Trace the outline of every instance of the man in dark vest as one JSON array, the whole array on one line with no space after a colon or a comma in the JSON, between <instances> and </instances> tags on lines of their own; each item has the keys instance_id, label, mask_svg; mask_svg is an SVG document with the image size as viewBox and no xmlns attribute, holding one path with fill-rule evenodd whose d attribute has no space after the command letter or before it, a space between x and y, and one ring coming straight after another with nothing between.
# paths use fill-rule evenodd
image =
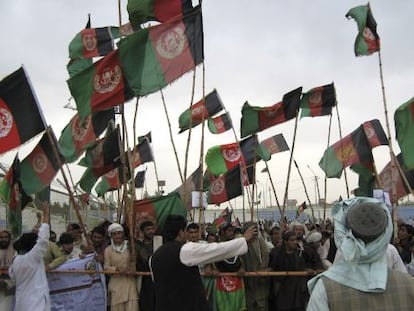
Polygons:
<instances>
[{"instance_id":1,"label":"man in dark vest","mask_svg":"<svg viewBox=\"0 0 414 311\"><path fill-rule=\"evenodd\" d=\"M388 244L391 238L393 229L391 216L385 204L375 199L362 197L358 197L337 203L333 208L332 213L335 224L335 229L334 233L336 246L342 255L328 270L309 281L308 285L311 295L307 310L316 311L330 310L334 311L349 310L412 310L414 305L414 279L407 274L388 269L386 252Z\"/></svg>"},{"instance_id":2,"label":"man in dark vest","mask_svg":"<svg viewBox=\"0 0 414 311\"><path fill-rule=\"evenodd\" d=\"M208 311L208 306L198 266L212 262L223 260L230 257L241 255L247 252L247 243L256 231L256 228L252 227L245 232L243 237L226 242L218 243L199 243L189 242L185 243L186 239L185 231L186 221L183 216L173 215L169 215L165 222L163 230L164 243L153 255L150 260L150 265L154 282L156 307L156 311Z\"/></svg>"}]
</instances>

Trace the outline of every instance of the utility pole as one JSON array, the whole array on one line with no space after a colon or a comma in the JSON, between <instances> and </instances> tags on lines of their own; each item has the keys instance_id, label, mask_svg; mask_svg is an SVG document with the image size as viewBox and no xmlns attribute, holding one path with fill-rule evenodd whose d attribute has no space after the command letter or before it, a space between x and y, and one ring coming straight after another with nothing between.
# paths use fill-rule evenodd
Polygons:
<instances>
[{"instance_id":1,"label":"utility pole","mask_svg":"<svg viewBox=\"0 0 414 311\"><path fill-rule=\"evenodd\" d=\"M314 178L315 188L315 205L319 205L320 199L320 192L318 180L319 178L311 168L309 165L307 165L308 169L312 172Z\"/></svg>"}]
</instances>

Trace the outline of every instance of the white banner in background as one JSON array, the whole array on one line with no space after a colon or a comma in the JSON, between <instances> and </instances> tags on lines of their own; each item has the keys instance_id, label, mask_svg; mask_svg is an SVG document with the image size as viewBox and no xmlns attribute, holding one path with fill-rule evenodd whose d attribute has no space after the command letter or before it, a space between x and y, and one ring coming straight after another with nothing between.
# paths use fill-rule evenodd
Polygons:
<instances>
[{"instance_id":1,"label":"white banner in background","mask_svg":"<svg viewBox=\"0 0 414 311\"><path fill-rule=\"evenodd\" d=\"M47 275L49 286L52 311L63 311L78 310L99 311L106 310L106 291L105 276L102 274L89 274L49 273ZM94 255L90 255L82 259L71 259L60 266L55 270L102 270L102 266L94 259Z\"/></svg>"}]
</instances>

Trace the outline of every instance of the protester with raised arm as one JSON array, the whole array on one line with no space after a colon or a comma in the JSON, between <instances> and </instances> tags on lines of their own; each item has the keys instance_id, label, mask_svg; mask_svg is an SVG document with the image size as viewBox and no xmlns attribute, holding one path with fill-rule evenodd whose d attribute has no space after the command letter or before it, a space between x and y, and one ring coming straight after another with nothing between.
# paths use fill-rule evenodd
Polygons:
<instances>
[{"instance_id":1,"label":"protester with raised arm","mask_svg":"<svg viewBox=\"0 0 414 311\"><path fill-rule=\"evenodd\" d=\"M47 203L43 204L43 220L40 226L37 234L32 232L23 234L13 245L18 254L9 269L9 274L16 284L16 299L14 311L47 311L51 308L50 304L49 289L43 259L47 249L49 241L50 230L49 223L49 207Z\"/></svg>"}]
</instances>

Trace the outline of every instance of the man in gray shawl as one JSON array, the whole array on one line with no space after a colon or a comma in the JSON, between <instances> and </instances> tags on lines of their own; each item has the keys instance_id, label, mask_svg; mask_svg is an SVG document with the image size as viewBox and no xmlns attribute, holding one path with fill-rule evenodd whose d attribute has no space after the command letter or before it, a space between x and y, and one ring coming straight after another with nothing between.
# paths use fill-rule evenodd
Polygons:
<instances>
[{"instance_id":1,"label":"man in gray shawl","mask_svg":"<svg viewBox=\"0 0 414 311\"><path fill-rule=\"evenodd\" d=\"M388 269L387 264L386 250L392 235L392 222L390 214L385 204L375 199L362 197L356 197L336 204L332 209L332 213L335 224L334 236L336 245L342 256L328 270L312 279L307 283L311 296L307 309L312 311L341 310L412 310L414 303L414 279L405 273Z\"/></svg>"}]
</instances>

